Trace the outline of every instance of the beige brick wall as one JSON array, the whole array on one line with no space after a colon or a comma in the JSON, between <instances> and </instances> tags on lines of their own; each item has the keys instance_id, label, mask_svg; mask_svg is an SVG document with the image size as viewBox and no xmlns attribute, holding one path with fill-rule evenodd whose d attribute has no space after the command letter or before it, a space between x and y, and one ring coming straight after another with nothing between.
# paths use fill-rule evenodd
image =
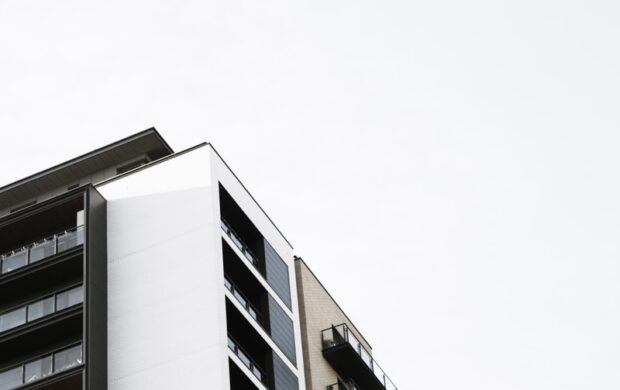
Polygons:
<instances>
[{"instance_id":1,"label":"beige brick wall","mask_svg":"<svg viewBox=\"0 0 620 390\"><path fill-rule=\"evenodd\" d=\"M357 329L322 285L303 260L298 258L295 262L299 305L301 320L302 343L304 355L306 384L307 390L325 390L327 386L337 382L338 376L322 355L321 330L328 328L332 325L345 323L358 338L369 352L372 352L370 346Z\"/></svg>"}]
</instances>

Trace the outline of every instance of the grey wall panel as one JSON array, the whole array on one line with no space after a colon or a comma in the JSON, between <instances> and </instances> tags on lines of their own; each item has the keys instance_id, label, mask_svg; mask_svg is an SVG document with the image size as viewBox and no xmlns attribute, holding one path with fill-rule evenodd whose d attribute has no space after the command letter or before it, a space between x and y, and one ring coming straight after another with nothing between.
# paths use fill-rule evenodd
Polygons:
<instances>
[{"instance_id":1,"label":"grey wall panel","mask_svg":"<svg viewBox=\"0 0 620 390\"><path fill-rule=\"evenodd\" d=\"M86 203L87 227L85 266L85 293L86 297L85 316L85 337L84 352L86 359L87 370L86 375L86 388L90 390L104 390L108 389L107 376L108 372L107 363L107 218L106 201L103 197L94 187L89 185L87 189Z\"/></svg>"},{"instance_id":2,"label":"grey wall panel","mask_svg":"<svg viewBox=\"0 0 620 390\"><path fill-rule=\"evenodd\" d=\"M296 376L278 356L274 353L272 353L273 358L274 380L274 390L299 390L299 385L298 379Z\"/></svg>"},{"instance_id":3,"label":"grey wall panel","mask_svg":"<svg viewBox=\"0 0 620 390\"><path fill-rule=\"evenodd\" d=\"M267 241L263 239L264 243L265 262L266 274L266 278L269 284L288 307L291 308L291 297L290 290L289 271L287 265Z\"/></svg>"},{"instance_id":4,"label":"grey wall panel","mask_svg":"<svg viewBox=\"0 0 620 390\"><path fill-rule=\"evenodd\" d=\"M274 342L290 360L295 365L297 365L295 344L294 327L293 321L274 299L269 294L269 313L270 331L271 337Z\"/></svg>"}]
</instances>

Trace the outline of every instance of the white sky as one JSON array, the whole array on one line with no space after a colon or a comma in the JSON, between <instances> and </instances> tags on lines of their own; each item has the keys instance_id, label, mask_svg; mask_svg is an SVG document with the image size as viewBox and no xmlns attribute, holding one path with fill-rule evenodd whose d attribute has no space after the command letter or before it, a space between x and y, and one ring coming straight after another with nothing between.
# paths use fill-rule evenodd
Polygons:
<instances>
[{"instance_id":1,"label":"white sky","mask_svg":"<svg viewBox=\"0 0 620 390\"><path fill-rule=\"evenodd\" d=\"M213 143L374 346L376 358L401 390L620 389L619 147L620 59L620 4L610 1L333 1L60 1L0 0L0 130L3 154L0 183L6 183L154 125L178 151L206 139Z\"/></svg>"}]
</instances>

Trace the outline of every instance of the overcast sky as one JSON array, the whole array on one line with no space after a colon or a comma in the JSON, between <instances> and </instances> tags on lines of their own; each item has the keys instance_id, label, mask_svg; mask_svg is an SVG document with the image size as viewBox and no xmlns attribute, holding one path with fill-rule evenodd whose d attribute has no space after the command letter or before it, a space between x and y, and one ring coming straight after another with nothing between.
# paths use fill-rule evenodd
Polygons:
<instances>
[{"instance_id":1,"label":"overcast sky","mask_svg":"<svg viewBox=\"0 0 620 390\"><path fill-rule=\"evenodd\" d=\"M177 151L204 140L212 142L375 348L376 358L401 390L620 389L620 186L618 178L620 135L620 5L613 1L448 1L272 1L68 1L0 0L0 126L2 149L0 183L12 181L154 125Z\"/></svg>"}]
</instances>

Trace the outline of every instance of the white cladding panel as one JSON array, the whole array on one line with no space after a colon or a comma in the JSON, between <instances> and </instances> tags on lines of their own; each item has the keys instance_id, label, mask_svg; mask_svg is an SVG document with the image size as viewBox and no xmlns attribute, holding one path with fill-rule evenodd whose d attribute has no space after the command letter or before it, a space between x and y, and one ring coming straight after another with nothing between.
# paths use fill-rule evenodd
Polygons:
<instances>
[{"instance_id":1,"label":"white cladding panel","mask_svg":"<svg viewBox=\"0 0 620 390\"><path fill-rule=\"evenodd\" d=\"M168 160L143 170L102 185L97 188L107 200L108 220L108 372L109 390L204 389L229 389L223 270L217 206L217 188L212 188L209 148L204 147Z\"/></svg>"}]
</instances>

